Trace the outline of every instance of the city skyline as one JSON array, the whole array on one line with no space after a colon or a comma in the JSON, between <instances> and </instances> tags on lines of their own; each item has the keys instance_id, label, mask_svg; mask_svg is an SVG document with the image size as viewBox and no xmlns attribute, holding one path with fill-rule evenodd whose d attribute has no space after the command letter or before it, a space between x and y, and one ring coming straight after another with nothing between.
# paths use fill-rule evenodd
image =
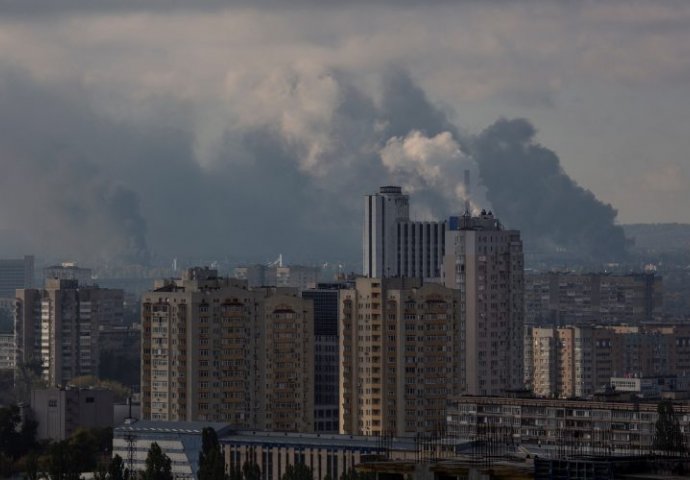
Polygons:
<instances>
[{"instance_id":1,"label":"city skyline","mask_svg":"<svg viewBox=\"0 0 690 480\"><path fill-rule=\"evenodd\" d=\"M1 186L14 201L0 209L1 248L11 256L39 250L67 260L144 262L152 255L172 256L201 251L216 255L239 250L262 256L286 250L297 258L336 250L356 259L360 198L380 185L397 184L420 198L416 219L461 214L460 171L468 167L483 189L473 189L508 226L525 232L526 248L531 236L558 247L592 229L571 227L566 211L620 237L614 223L690 221L687 151L687 42L690 8L682 2L618 2L577 4L462 2L342 3L324 6L308 1L287 2L172 4L168 9L155 2L88 2L65 0L46 8L33 1L0 5L0 66L1 116L0 159L4 174ZM502 195L519 200L512 211ZM503 157L494 148L500 144L508 150Z\"/></svg>"}]
</instances>

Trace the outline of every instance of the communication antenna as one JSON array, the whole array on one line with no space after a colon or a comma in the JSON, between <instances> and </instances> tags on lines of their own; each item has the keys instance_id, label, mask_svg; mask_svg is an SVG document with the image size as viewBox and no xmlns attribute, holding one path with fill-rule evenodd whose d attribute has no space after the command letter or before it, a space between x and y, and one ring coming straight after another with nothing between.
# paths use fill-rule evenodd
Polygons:
<instances>
[{"instance_id":1,"label":"communication antenna","mask_svg":"<svg viewBox=\"0 0 690 480\"><path fill-rule=\"evenodd\" d=\"M470 170L466 169L464 172L464 179L465 201L465 210L464 214L469 217L470 213Z\"/></svg>"}]
</instances>

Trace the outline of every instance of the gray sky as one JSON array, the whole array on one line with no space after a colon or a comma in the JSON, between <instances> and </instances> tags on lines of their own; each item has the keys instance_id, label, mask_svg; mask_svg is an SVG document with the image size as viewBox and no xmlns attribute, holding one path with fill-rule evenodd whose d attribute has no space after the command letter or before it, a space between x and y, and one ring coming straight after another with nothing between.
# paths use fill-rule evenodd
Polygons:
<instances>
[{"instance_id":1,"label":"gray sky","mask_svg":"<svg viewBox=\"0 0 690 480\"><path fill-rule=\"evenodd\" d=\"M358 252L361 196L381 184L396 180L424 193L447 184L443 171L455 158L472 162L465 145L500 118L527 118L538 132L532 140L557 153L562 168L575 182L618 210L618 222L690 222L690 2L530 2L319 2L315 1L203 2L190 8L187 2L49 1L0 2L0 164L6 173L0 187L18 201L0 205L0 227L10 248L30 246L67 257L88 251L91 258L104 259L126 249L133 258L145 256L146 245L157 254L236 251L269 258L284 245L296 257L327 256L329 251ZM399 108L386 101L389 72L399 72L423 93L422 107L409 101ZM446 215L456 199L452 193L442 200L419 205L419 215Z\"/></svg>"}]
</instances>

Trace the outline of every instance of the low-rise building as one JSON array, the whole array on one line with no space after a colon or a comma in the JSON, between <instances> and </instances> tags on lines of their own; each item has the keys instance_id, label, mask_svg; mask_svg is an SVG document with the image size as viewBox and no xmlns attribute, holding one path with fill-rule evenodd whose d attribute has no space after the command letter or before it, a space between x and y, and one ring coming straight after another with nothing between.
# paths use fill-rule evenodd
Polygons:
<instances>
[{"instance_id":1,"label":"low-rise building","mask_svg":"<svg viewBox=\"0 0 690 480\"><path fill-rule=\"evenodd\" d=\"M642 402L613 401L609 400L594 401L533 398L481 397L456 397L448 405L448 435L459 440L491 441L503 444L508 442L546 455L564 451L586 454L625 455L645 454L653 451L653 441L656 427L658 403L654 401ZM686 437L690 434L690 403L674 403L673 409L680 426L682 435Z\"/></svg>"},{"instance_id":2,"label":"low-rise building","mask_svg":"<svg viewBox=\"0 0 690 480\"><path fill-rule=\"evenodd\" d=\"M46 389L31 390L31 409L35 419L38 423L37 438L41 440L46 439L61 441L71 436L77 428L104 428L113 426L113 392L108 390L69 388L50 388Z\"/></svg>"}]
</instances>

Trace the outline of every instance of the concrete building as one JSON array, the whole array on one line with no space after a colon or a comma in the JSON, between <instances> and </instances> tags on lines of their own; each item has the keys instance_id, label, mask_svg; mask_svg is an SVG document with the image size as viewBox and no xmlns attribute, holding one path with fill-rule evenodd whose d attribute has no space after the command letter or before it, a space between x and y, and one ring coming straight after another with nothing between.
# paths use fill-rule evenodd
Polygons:
<instances>
[{"instance_id":1,"label":"concrete building","mask_svg":"<svg viewBox=\"0 0 690 480\"><path fill-rule=\"evenodd\" d=\"M581 327L570 326L543 328L531 327L530 334L533 348L525 361L531 365L532 377L527 381L536 395L548 397L553 396L561 398L586 398L592 396L596 391L609 385L611 377L661 377L665 376L690 377L690 325L649 325L642 327L619 326Z\"/></svg>"},{"instance_id":2,"label":"concrete building","mask_svg":"<svg viewBox=\"0 0 690 480\"><path fill-rule=\"evenodd\" d=\"M314 315L315 353L314 365L315 371L315 431L337 433L339 428L339 369L338 336L339 303L340 291L353 284L343 282L341 283L319 283L316 288L302 291L302 297L313 301Z\"/></svg>"},{"instance_id":3,"label":"concrete building","mask_svg":"<svg viewBox=\"0 0 690 480\"><path fill-rule=\"evenodd\" d=\"M418 454L417 444L411 439L392 439L383 443L380 438L346 435L273 432L233 429L230 424L203 422L132 421L114 428L113 455L118 455L125 460L125 467L135 471L144 471L146 455L154 441L172 461L172 472L175 478L188 479L198 478L198 460L202 444L201 438L203 429L209 427L216 431L225 457L226 472L253 462L259 467L262 480L281 479L289 466L302 463L311 468L315 480L338 479L368 458L386 458L396 460L415 459Z\"/></svg>"},{"instance_id":4,"label":"concrete building","mask_svg":"<svg viewBox=\"0 0 690 480\"><path fill-rule=\"evenodd\" d=\"M580 274L564 272L530 273L525 278L525 286L526 324L538 326L587 325L622 324L639 325L645 322L650 322L661 317L663 304L663 287L662 278L652 273L617 275L601 273Z\"/></svg>"},{"instance_id":5,"label":"concrete building","mask_svg":"<svg viewBox=\"0 0 690 480\"><path fill-rule=\"evenodd\" d=\"M93 274L92 269L88 268L78 267L74 262L63 262L62 264L50 266L43 269L43 273L44 279L78 280L79 285L84 286L93 284Z\"/></svg>"},{"instance_id":6,"label":"concrete building","mask_svg":"<svg viewBox=\"0 0 690 480\"><path fill-rule=\"evenodd\" d=\"M14 370L15 364L15 354L16 346L14 334L0 334L0 370Z\"/></svg>"},{"instance_id":7,"label":"concrete building","mask_svg":"<svg viewBox=\"0 0 690 480\"><path fill-rule=\"evenodd\" d=\"M67 385L72 378L84 375L98 375L99 355L99 328L104 325L121 323L123 312L123 291L119 290L94 287L81 287L76 280L47 279L45 289L21 289L17 291L17 306L15 314L16 354L16 365L30 363L39 359L42 363L42 376L49 386Z\"/></svg>"},{"instance_id":8,"label":"concrete building","mask_svg":"<svg viewBox=\"0 0 690 480\"><path fill-rule=\"evenodd\" d=\"M219 277L216 270L195 268L187 270L181 279L157 282L157 288L142 297L142 412L145 419L175 421L221 421L245 428L261 428L291 431L312 431L314 422L314 334L312 302L298 297L296 290L273 287L248 289L242 280Z\"/></svg>"},{"instance_id":9,"label":"concrete building","mask_svg":"<svg viewBox=\"0 0 690 480\"><path fill-rule=\"evenodd\" d=\"M496 444L509 442L543 457L557 453L564 454L632 455L647 454L652 451L658 403L654 401L648 403L598 400L594 401L496 397L468 397L453 398L448 407L448 435L457 440L492 440ZM690 405L684 402L674 404L673 408L684 436L690 434Z\"/></svg>"},{"instance_id":10,"label":"concrete building","mask_svg":"<svg viewBox=\"0 0 690 480\"><path fill-rule=\"evenodd\" d=\"M473 216L467 212L463 216L450 218L445 241L445 254L443 258L443 282L446 287L458 290L461 314L460 341L464 350L465 372L462 388L463 392L474 395L501 395L504 391L524 388L523 358L524 292L524 262L520 233L515 230L505 230L491 212L482 211L479 216Z\"/></svg>"},{"instance_id":11,"label":"concrete building","mask_svg":"<svg viewBox=\"0 0 690 480\"><path fill-rule=\"evenodd\" d=\"M461 390L462 347L460 341L460 309L456 292L437 284L423 284L420 279L391 279L357 278L355 288L341 291L340 358L340 432L358 435L391 435L400 436L439 431L443 427L446 399Z\"/></svg>"},{"instance_id":12,"label":"concrete building","mask_svg":"<svg viewBox=\"0 0 690 480\"><path fill-rule=\"evenodd\" d=\"M409 213L409 196L404 194L400 186L383 186L378 193L365 196L364 209L363 248L363 268L364 276L373 278L410 277L438 280L441 275L440 268L443 258L446 226L446 222L429 222L411 221Z\"/></svg>"},{"instance_id":13,"label":"concrete building","mask_svg":"<svg viewBox=\"0 0 690 480\"><path fill-rule=\"evenodd\" d=\"M14 299L16 290L20 289L33 287L34 283L34 255L29 255L19 259L0 259L0 298L5 298Z\"/></svg>"},{"instance_id":14,"label":"concrete building","mask_svg":"<svg viewBox=\"0 0 690 480\"><path fill-rule=\"evenodd\" d=\"M48 389L31 390L31 408L35 419L38 423L37 434L37 439L59 441L66 439L78 428L104 428L113 426L113 392L106 390L70 388L48 388Z\"/></svg>"}]
</instances>

